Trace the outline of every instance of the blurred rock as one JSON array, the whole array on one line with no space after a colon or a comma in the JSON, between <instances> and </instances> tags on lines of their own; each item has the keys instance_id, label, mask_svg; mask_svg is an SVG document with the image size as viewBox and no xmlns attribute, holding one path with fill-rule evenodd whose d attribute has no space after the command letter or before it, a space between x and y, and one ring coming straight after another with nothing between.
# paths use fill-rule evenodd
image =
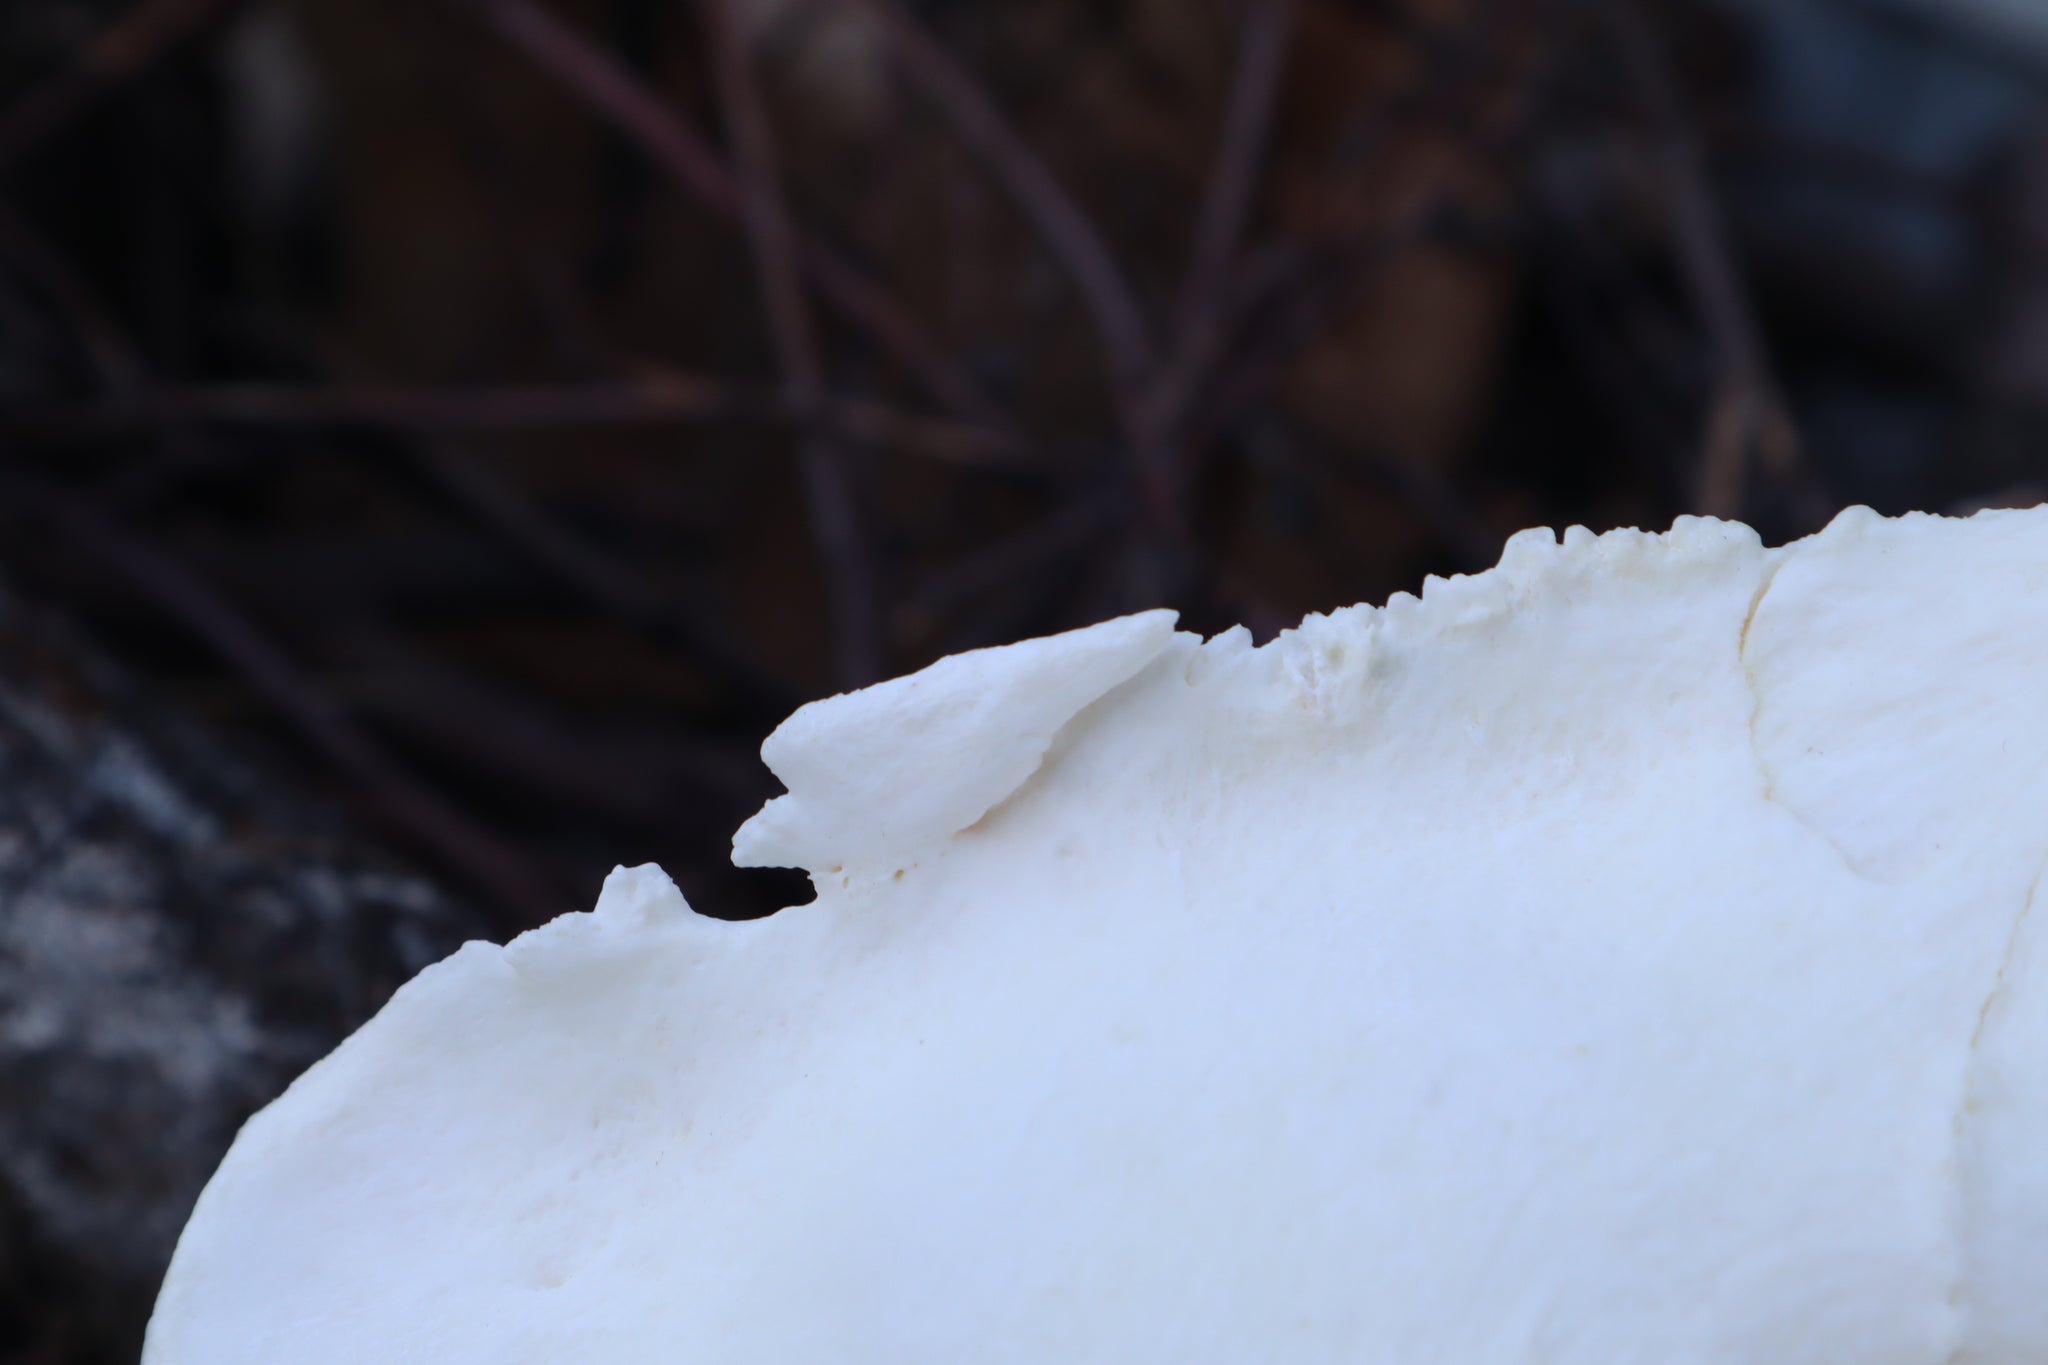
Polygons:
<instances>
[{"instance_id":1,"label":"blurred rock","mask_svg":"<svg viewBox=\"0 0 2048 1365\"><path fill-rule=\"evenodd\" d=\"M198 726L165 711L59 618L0 585L0 1360L134 1360L157 1283L192 1203L243 1119L374 1010L400 982L474 933L473 917Z\"/></svg>"}]
</instances>

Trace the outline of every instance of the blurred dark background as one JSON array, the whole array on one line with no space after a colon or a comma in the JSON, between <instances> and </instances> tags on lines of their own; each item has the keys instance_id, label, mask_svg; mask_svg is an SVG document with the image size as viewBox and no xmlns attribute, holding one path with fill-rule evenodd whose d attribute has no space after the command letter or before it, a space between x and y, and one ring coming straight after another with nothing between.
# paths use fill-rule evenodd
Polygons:
<instances>
[{"instance_id":1,"label":"blurred dark background","mask_svg":"<svg viewBox=\"0 0 2048 1365\"><path fill-rule=\"evenodd\" d=\"M775 789L755 750L793 705L970 649L1165 603L1203 632L1243 621L1264 637L1302 615L1490 565L1505 535L1530 524L1659 527L1691 511L1743 518L1774 542L1811 532L1843 505L1958 511L2048 497L2048 3L1983 0L0 0L0 1362L129 1361L176 1229L239 1121L423 965L469 935L501 936L590 901L610 865L660 860L706 914L749 917L807 898L801 877L730 869L729 833Z\"/></svg>"}]
</instances>

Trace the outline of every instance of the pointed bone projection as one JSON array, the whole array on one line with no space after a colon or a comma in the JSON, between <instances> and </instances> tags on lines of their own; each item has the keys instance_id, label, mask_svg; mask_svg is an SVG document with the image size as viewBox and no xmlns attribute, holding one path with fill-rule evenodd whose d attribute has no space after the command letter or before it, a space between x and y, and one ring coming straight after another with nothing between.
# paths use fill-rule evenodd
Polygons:
<instances>
[{"instance_id":1,"label":"pointed bone projection","mask_svg":"<svg viewBox=\"0 0 2048 1365\"><path fill-rule=\"evenodd\" d=\"M1847 513L1818 537L1770 551L1745 527L1688 519L1665 535L1526 532L1494 571L1308 621L1261 649L1239 630L1202 642L1157 612L980 654L800 710L764 750L789 789L739 833L740 861L808 868L817 900L753 924L699 918L656 868L615 872L598 904L498 947L474 943L404 987L381 1014L248 1124L193 1214L159 1299L147 1365L781 1362L1613 1362L1915 1365L2048 1359L2048 913L2033 913L2048 852L2048 508L1954 520Z\"/></svg>"}]
</instances>

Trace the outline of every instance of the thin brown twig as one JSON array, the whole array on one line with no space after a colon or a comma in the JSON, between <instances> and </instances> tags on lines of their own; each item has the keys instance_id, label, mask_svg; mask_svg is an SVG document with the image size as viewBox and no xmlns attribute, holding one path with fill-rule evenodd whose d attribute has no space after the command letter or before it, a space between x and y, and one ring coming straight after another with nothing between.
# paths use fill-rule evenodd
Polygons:
<instances>
[{"instance_id":1,"label":"thin brown twig","mask_svg":"<svg viewBox=\"0 0 2048 1365\"><path fill-rule=\"evenodd\" d=\"M1610 0L1602 8L1633 93L1651 119L1656 141L1655 166L1670 221L1673 251L1679 270L1720 362L1719 389L1709 406L1698 477L1697 506L1708 515L1735 516L1743 510L1748 459L1753 451L1768 472L1783 478L1801 465L1799 436L1771 369L1764 344L1710 186L1701 149L1675 81L1648 25L1629 0Z\"/></svg>"},{"instance_id":2,"label":"thin brown twig","mask_svg":"<svg viewBox=\"0 0 2048 1365\"><path fill-rule=\"evenodd\" d=\"M1238 348L1201 389L1199 402L1188 420L1204 434L1219 431L1238 418L1245 409L1269 393L1281 369L1320 332L1330 315L1349 298L1357 282L1427 239L1448 210L1448 199L1433 198L1418 201L1392 220L1354 233L1332 246L1305 252L1289 250L1257 259L1246 266L1247 279L1236 307L1245 328L1265 319L1265 332Z\"/></svg>"},{"instance_id":3,"label":"thin brown twig","mask_svg":"<svg viewBox=\"0 0 2048 1365\"><path fill-rule=\"evenodd\" d=\"M176 43L198 32L236 6L240 0L141 0L128 13L95 36L68 67L36 86L0 114L0 169L6 169L46 142L110 90L143 70Z\"/></svg>"},{"instance_id":4,"label":"thin brown twig","mask_svg":"<svg viewBox=\"0 0 2048 1365\"><path fill-rule=\"evenodd\" d=\"M624 357L595 316L587 283L576 278L577 268L537 228L517 172L518 154L493 105L468 75L473 55L463 44L427 44L432 67L432 98L465 166L501 228L508 257L522 276L528 303L547 336L548 347L556 361L574 372L589 376L612 375L630 371Z\"/></svg>"},{"instance_id":5,"label":"thin brown twig","mask_svg":"<svg viewBox=\"0 0 2048 1365\"><path fill-rule=\"evenodd\" d=\"M707 140L623 66L556 19L534 0L459 0L477 12L505 40L579 96L594 111L656 162L678 185L710 210L735 220L743 214L742 195L732 171ZM865 272L832 245L807 235L796 238L793 249L801 267L836 310L860 326L912 376L934 401L968 420L987 421L994 407L976 383L937 348L919 325Z\"/></svg>"},{"instance_id":6,"label":"thin brown twig","mask_svg":"<svg viewBox=\"0 0 2048 1365\"><path fill-rule=\"evenodd\" d=\"M1038 524L987 545L949 563L931 575L907 605L916 614L930 616L953 610L981 595L1030 578L1110 533L1117 526L1122 509L1117 498L1096 494L1076 498Z\"/></svg>"},{"instance_id":7,"label":"thin brown twig","mask_svg":"<svg viewBox=\"0 0 2048 1365\"><path fill-rule=\"evenodd\" d=\"M1220 148L1205 196L1175 314L1174 341L1151 375L1136 408L1136 460L1154 519L1171 528L1181 527L1186 474L1180 437L1200 383L1220 360L1231 331L1224 282L1235 258L1259 179L1293 19L1293 0L1248 0Z\"/></svg>"},{"instance_id":8,"label":"thin brown twig","mask_svg":"<svg viewBox=\"0 0 2048 1365\"><path fill-rule=\"evenodd\" d=\"M896 0L850 0L881 29L897 67L942 111L959 137L975 152L1072 282L1101 348L1111 401L1137 477L1138 496L1161 560L1179 558L1192 543L1178 490L1162 448L1162 429L1146 391L1156 378L1157 358L1150 328L1136 291L1101 232L1038 154L1018 133L972 72L938 41Z\"/></svg>"},{"instance_id":9,"label":"thin brown twig","mask_svg":"<svg viewBox=\"0 0 2048 1365\"><path fill-rule=\"evenodd\" d=\"M1425 464L1401 459L1312 419L1304 421L1296 415L1309 439L1284 442L1285 452L1296 466L1312 476L1333 478L1373 492L1392 493L1453 558L1450 567L1475 572L1490 566L1500 557L1501 539L1450 481Z\"/></svg>"},{"instance_id":10,"label":"thin brown twig","mask_svg":"<svg viewBox=\"0 0 2048 1365\"><path fill-rule=\"evenodd\" d=\"M424 445L407 452L414 466L475 520L511 547L610 613L638 627L670 637L698 659L737 682L751 703L769 709L795 700L790 682L766 669L733 643L735 634L693 604L656 589L629 566L534 506L473 458Z\"/></svg>"},{"instance_id":11,"label":"thin brown twig","mask_svg":"<svg viewBox=\"0 0 2048 1365\"><path fill-rule=\"evenodd\" d=\"M65 256L7 202L0 198L0 253L8 256L52 302L90 366L96 398L79 406L78 414L97 417L107 403L134 399L151 381L151 366L134 337L103 303L93 287L74 270ZM181 423L166 420L149 431L155 453L147 468L158 472L206 465L213 458ZM106 492L117 503L144 490L153 479L131 472L114 480Z\"/></svg>"},{"instance_id":12,"label":"thin brown twig","mask_svg":"<svg viewBox=\"0 0 2048 1365\"><path fill-rule=\"evenodd\" d=\"M945 113L960 136L982 156L988 168L1074 282L1104 350L1116 398L1121 406L1130 407L1153 367L1153 343L1137 295L1100 232L1035 151L1016 132L973 75L895 0L850 0L879 25L901 70Z\"/></svg>"},{"instance_id":13,"label":"thin brown twig","mask_svg":"<svg viewBox=\"0 0 2048 1365\"><path fill-rule=\"evenodd\" d=\"M0 414L21 430L97 435L136 429L190 434L207 425L312 426L357 424L422 432L503 429L529 431L555 425L584 426L691 418L722 395L716 383L668 373L640 382L460 391L379 387L230 386L187 388L151 386L144 363L117 324L106 318L104 346L123 367L118 375L102 371L102 381L118 389L113 399L71 407L31 406ZM442 450L411 447L406 452L420 471L460 508L516 551L614 615L644 629L670 637L704 663L737 681L756 704L779 710L793 689L731 644L731 632L645 582L636 572L522 499L481 465ZM104 316L88 288L72 279L77 294L66 311L75 327ZM896 429L894 413L865 413L876 434ZM149 490L152 479L129 477L123 491L132 499ZM71 279L55 252L44 249L46 271ZM145 387L126 393L115 380L122 376ZM764 401L763 412L781 410Z\"/></svg>"},{"instance_id":14,"label":"thin brown twig","mask_svg":"<svg viewBox=\"0 0 2048 1365\"><path fill-rule=\"evenodd\" d=\"M1200 381L1220 359L1230 326L1224 286L1239 246L1262 169L1294 18L1294 0L1248 0L1239 40L1223 135L1206 193L1176 311L1175 342L1145 395L1145 427L1153 461L1163 466L1153 476L1177 484L1174 430L1183 423Z\"/></svg>"},{"instance_id":15,"label":"thin brown twig","mask_svg":"<svg viewBox=\"0 0 2048 1365\"><path fill-rule=\"evenodd\" d=\"M561 910L545 878L520 850L477 823L393 759L248 619L170 556L107 517L81 497L46 479L12 471L0 476L6 509L40 518L61 529L67 546L99 561L195 635L245 678L253 689L327 759L363 787L371 812L474 884L525 923L535 923Z\"/></svg>"},{"instance_id":16,"label":"thin brown twig","mask_svg":"<svg viewBox=\"0 0 2048 1365\"><path fill-rule=\"evenodd\" d=\"M1138 465L1150 503L1172 509L1163 520L1167 526L1181 525L1181 509L1196 460L1190 444L1191 426L1205 385L1223 364L1241 323L1258 309L1260 302L1287 282L1292 256L1265 254L1245 263L1234 286L1209 295L1176 329L1176 341L1144 394Z\"/></svg>"},{"instance_id":17,"label":"thin brown twig","mask_svg":"<svg viewBox=\"0 0 2048 1365\"><path fill-rule=\"evenodd\" d=\"M1340 249L1319 253L1292 241L1270 243L1246 256L1207 303L1185 327L1182 336L1154 384L1152 403L1174 420L1185 419L1198 386L1213 378L1214 367L1224 360L1236 333L1251 319L1280 300L1311 287L1308 281L1339 271L1346 252Z\"/></svg>"},{"instance_id":18,"label":"thin brown twig","mask_svg":"<svg viewBox=\"0 0 2048 1365\"><path fill-rule=\"evenodd\" d=\"M852 439L946 462L1027 469L1035 463L1025 442L1009 434L857 400L831 399L804 407L783 393L752 389L667 369L639 379L446 388L353 384L312 386L251 383L148 387L89 406L28 401L0 407L0 423L22 430L93 436L179 425L278 429L366 427L445 434L659 426L722 420L816 427Z\"/></svg>"},{"instance_id":19,"label":"thin brown twig","mask_svg":"<svg viewBox=\"0 0 2048 1365\"><path fill-rule=\"evenodd\" d=\"M1207 187L1175 316L1181 329L1190 324L1213 301L1238 250L1263 167L1294 20L1295 0L1247 0L1222 136L1215 165Z\"/></svg>"},{"instance_id":20,"label":"thin brown twig","mask_svg":"<svg viewBox=\"0 0 2048 1365\"><path fill-rule=\"evenodd\" d=\"M565 809L598 810L646 829L659 830L673 823L680 794L710 795L739 804L758 799L764 783L759 763L743 742L726 743L689 736L672 725L580 725L548 705L462 666L417 655L406 640L369 618L347 629L350 650L369 662L335 685L351 708L403 733L408 743L430 749L490 782L516 784L548 804Z\"/></svg>"},{"instance_id":21,"label":"thin brown twig","mask_svg":"<svg viewBox=\"0 0 2048 1365\"><path fill-rule=\"evenodd\" d=\"M61 314L103 385L117 392L130 390L144 378L147 368L134 341L98 300L92 289L80 279L58 251L4 199L0 199L0 255L10 260Z\"/></svg>"},{"instance_id":22,"label":"thin brown twig","mask_svg":"<svg viewBox=\"0 0 2048 1365\"><path fill-rule=\"evenodd\" d=\"M731 0L702 0L718 91L734 153L744 222L755 262L758 287L789 402L800 412L814 411L825 392L823 367L795 258L793 230L782 195L775 143ZM812 527L827 571L840 682L847 687L863 686L883 676L887 652L880 576L859 513L859 502L845 448L816 430L802 441L800 454Z\"/></svg>"}]
</instances>

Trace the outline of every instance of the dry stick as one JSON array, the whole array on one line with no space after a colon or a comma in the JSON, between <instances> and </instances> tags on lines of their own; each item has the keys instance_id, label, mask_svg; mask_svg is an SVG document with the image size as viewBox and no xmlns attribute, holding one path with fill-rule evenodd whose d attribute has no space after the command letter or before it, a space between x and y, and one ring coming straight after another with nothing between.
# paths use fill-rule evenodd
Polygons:
<instances>
[{"instance_id":1,"label":"dry stick","mask_svg":"<svg viewBox=\"0 0 2048 1365\"><path fill-rule=\"evenodd\" d=\"M1699 509L1709 515L1734 516L1743 508L1747 456L1753 445L1768 471L1783 476L1800 464L1799 437L1770 369L1765 348L1709 186L1702 155L1674 80L1649 29L1629 0L1611 0L1603 8L1635 96L1650 115L1657 137L1656 169L1661 181L1679 270L1720 360L1721 383L1708 418L1697 493Z\"/></svg>"},{"instance_id":2,"label":"dry stick","mask_svg":"<svg viewBox=\"0 0 2048 1365\"><path fill-rule=\"evenodd\" d=\"M380 426L531 429L558 420L589 424L605 402L627 403L627 395L614 390L534 393L513 389L472 392L366 388L298 390L251 385L189 390L151 387L147 368L132 342L58 256L24 223L8 219L1 204L0 245L30 248L40 275L65 286L53 292L74 327L105 332L92 348L102 381L120 391L125 382L143 386L137 395L70 411L70 429L87 433L117 431L133 420L183 431L212 421L291 426L356 420ZM475 462L424 448L408 452L415 466L473 518L520 553L614 615L641 627L667 634L744 687L754 704L780 712L792 689L731 644L731 635L657 591L633 571L529 504ZM632 387L632 398L642 403L707 396L686 383L664 388L659 382ZM21 427L49 418L64 430L66 411L39 411Z\"/></svg>"},{"instance_id":3,"label":"dry stick","mask_svg":"<svg viewBox=\"0 0 2048 1365\"><path fill-rule=\"evenodd\" d=\"M0 115L0 168L8 167L44 143L112 88L142 71L175 43L199 31L235 5L238 0L142 0L123 17L95 36L69 67L31 90Z\"/></svg>"},{"instance_id":4,"label":"dry stick","mask_svg":"<svg viewBox=\"0 0 2048 1365\"><path fill-rule=\"evenodd\" d=\"M898 66L946 114L961 137L983 157L989 169L1075 283L1105 353L1120 409L1130 410L1153 368L1153 347L1136 294L1099 232L1038 156L1012 128L973 76L895 0L851 0L882 28Z\"/></svg>"},{"instance_id":5,"label":"dry stick","mask_svg":"<svg viewBox=\"0 0 2048 1365\"><path fill-rule=\"evenodd\" d=\"M62 408L35 406L0 412L18 430L102 435L142 426L184 432L210 423L291 426L359 423L428 430L529 430L556 424L592 425L608 416L633 421L638 408L670 404L679 411L717 397L711 383L671 375L631 385L566 386L541 392L501 388L466 392L371 387L307 389L255 386L186 389L154 387L138 350L58 256L24 223L9 218L0 203L0 248L22 248L80 335L100 334L89 344L104 383L120 393L131 384L139 390L106 403ZM412 463L470 516L514 549L613 615L669 637L744 688L752 704L777 711L793 699L788 683L733 646L731 633L652 587L633 570L527 503L478 463L434 449L408 450Z\"/></svg>"},{"instance_id":6,"label":"dry stick","mask_svg":"<svg viewBox=\"0 0 2048 1365\"><path fill-rule=\"evenodd\" d=\"M386 816L474 877L488 861L494 838L390 764L367 737L357 735L343 714L240 617L195 579L180 580L174 563L170 579L134 571L127 575L160 600L170 591L187 605L186 618L344 770L378 794ZM527 504L479 466L433 451L418 451L414 462L457 503L514 547L618 616L673 634L748 688L752 701L780 713L788 686L730 645L728 637L649 587L636 574ZM163 401L160 424L177 428L218 415L281 421L358 417L390 425L397 419L533 426L550 417L588 419L592 393L563 404L506 389L482 404L476 395L400 390L224 390L224 412L212 412L189 391L144 388L142 398L116 401L123 410ZM52 248L0 203L0 247L19 253L87 342L103 382L117 391L151 382L147 366L132 342ZM38 481L28 484L28 495L71 502L83 528L114 553L133 540L74 496ZM509 901L530 921L554 912L537 899L539 883L522 874ZM125 568L137 569L136 554L161 560L161 553L144 546L129 550ZM506 896L508 888L481 876L478 882L494 895ZM105 414L87 407L79 415L88 421ZM657 391L676 399L687 386ZM650 396L647 385L634 390L643 402Z\"/></svg>"},{"instance_id":7,"label":"dry stick","mask_svg":"<svg viewBox=\"0 0 2048 1365\"><path fill-rule=\"evenodd\" d=\"M702 0L719 94L735 155L744 222L755 261L759 290L790 403L802 412L815 412L824 392L823 368L795 259L792 228L780 189L775 145L731 0ZM872 682L884 675L886 650L879 575L859 515L857 493L844 447L816 431L803 440L800 453L812 525L827 570L841 684L852 688Z\"/></svg>"},{"instance_id":8,"label":"dry stick","mask_svg":"<svg viewBox=\"0 0 2048 1365\"><path fill-rule=\"evenodd\" d=\"M374 660L372 666L340 685L349 705L486 780L518 783L534 795L562 809L590 808L657 830L673 826L679 785L737 803L756 801L767 780L758 759L743 742L724 743L678 733L660 723L592 730L511 688L449 662L419 656L405 639L368 617L347 630L351 652Z\"/></svg>"},{"instance_id":9,"label":"dry stick","mask_svg":"<svg viewBox=\"0 0 2048 1365\"><path fill-rule=\"evenodd\" d=\"M1252 263L1246 272L1260 276L1243 290L1239 308L1250 322L1253 312L1271 316L1273 323L1262 344L1245 348L1233 357L1232 364L1202 389L1200 427L1211 432L1225 427L1270 391L1280 370L1319 333L1329 314L1343 303L1358 276L1380 268L1427 238L1450 203L1447 198L1420 200L1390 222L1345 237L1338 245L1304 253L1289 252Z\"/></svg>"},{"instance_id":10,"label":"dry stick","mask_svg":"<svg viewBox=\"0 0 2048 1365\"><path fill-rule=\"evenodd\" d=\"M917 612L932 614L952 610L984 594L1021 581L1028 581L1116 529L1121 509L1117 498L1098 494L1075 499L1039 523L952 561L931 575L910 604Z\"/></svg>"},{"instance_id":11,"label":"dry stick","mask_svg":"<svg viewBox=\"0 0 2048 1365\"><path fill-rule=\"evenodd\" d=\"M87 423L96 421L108 402L128 401L147 389L151 379L151 366L133 337L59 252L32 224L0 200L0 251L13 259L58 310L87 359L98 386L96 399L77 405L73 413ZM168 420L154 428L155 468L200 463L205 457L182 425ZM110 488L109 493L119 502L120 491ZM29 434L22 427L12 434Z\"/></svg>"},{"instance_id":12,"label":"dry stick","mask_svg":"<svg viewBox=\"0 0 2048 1365\"><path fill-rule=\"evenodd\" d=\"M1198 384L1220 359L1229 329L1224 281L1237 252L1262 170L1294 16L1294 0L1249 0L1241 33L1222 141L1205 197L1176 313L1176 343L1146 392L1142 410L1147 462L1177 504L1183 471L1176 455L1175 428L1185 420Z\"/></svg>"},{"instance_id":13,"label":"dry stick","mask_svg":"<svg viewBox=\"0 0 2048 1365\"><path fill-rule=\"evenodd\" d=\"M1159 474L1178 498L1193 462L1190 425L1205 392L1227 357L1228 347L1243 324L1274 298L1286 291L1309 267L1287 251L1260 255L1242 264L1233 286L1217 290L1180 329L1177 344L1146 394L1147 437Z\"/></svg>"},{"instance_id":14,"label":"dry stick","mask_svg":"<svg viewBox=\"0 0 2048 1365\"><path fill-rule=\"evenodd\" d=\"M146 366L131 339L56 250L5 201L0 199L0 256L12 261L33 286L61 313L104 383L119 393L131 390L146 378Z\"/></svg>"},{"instance_id":15,"label":"dry stick","mask_svg":"<svg viewBox=\"0 0 2048 1365\"><path fill-rule=\"evenodd\" d=\"M479 12L499 35L575 93L596 113L653 159L673 180L706 207L731 219L742 215L742 196L731 169L702 136L620 64L554 18L534 0L460 0ZM937 350L921 328L866 273L829 244L806 236L792 243L796 260L829 302L898 360L936 402L969 421L990 421L993 405L965 373Z\"/></svg>"},{"instance_id":16,"label":"dry stick","mask_svg":"<svg viewBox=\"0 0 2048 1365\"><path fill-rule=\"evenodd\" d=\"M796 700L788 681L768 670L734 644L734 634L709 614L654 588L631 567L542 512L472 458L429 446L410 452L413 465L485 528L608 612L637 627L665 634L745 689L749 705L777 710Z\"/></svg>"},{"instance_id":17,"label":"dry stick","mask_svg":"<svg viewBox=\"0 0 2048 1365\"><path fill-rule=\"evenodd\" d=\"M915 414L860 400L827 400L805 411L785 394L738 387L696 375L662 369L641 379L451 388L359 384L311 386L250 383L140 387L133 395L90 405L29 403L0 406L0 422L19 428L58 433L101 435L171 425L288 429L357 426L425 433L463 433L655 426L716 420L739 420L815 426L855 440L878 443L940 461L1030 469L1042 467L1020 438L954 421ZM0 218L0 251L8 250L4 218Z\"/></svg>"},{"instance_id":18,"label":"dry stick","mask_svg":"<svg viewBox=\"0 0 2048 1365\"><path fill-rule=\"evenodd\" d=\"M1217 162L1209 181L1175 315L1183 328L1212 303L1236 254L1263 168L1294 19L1294 0L1249 0L1237 48L1237 57Z\"/></svg>"},{"instance_id":19,"label":"dry stick","mask_svg":"<svg viewBox=\"0 0 2048 1365\"><path fill-rule=\"evenodd\" d=\"M1311 419L1301 423L1310 439L1285 443L1286 454L1298 468L1378 493L1391 492L1455 558L1454 568L1475 571L1491 566L1500 556L1501 538L1451 483L1425 465L1402 460Z\"/></svg>"},{"instance_id":20,"label":"dry stick","mask_svg":"<svg viewBox=\"0 0 2048 1365\"><path fill-rule=\"evenodd\" d=\"M428 45L429 72L435 107L471 177L495 219L504 224L505 248L523 278L527 300L548 334L548 351L555 361L583 374L610 375L633 372L625 357L593 315L587 289L574 278L576 268L530 221L527 197L519 183L505 131L469 76L474 54L450 42Z\"/></svg>"},{"instance_id":21,"label":"dry stick","mask_svg":"<svg viewBox=\"0 0 2048 1365\"><path fill-rule=\"evenodd\" d=\"M176 561L57 484L29 475L10 473L0 477L7 504L55 524L71 547L100 561L189 630L239 672L320 751L370 793L372 811L461 871L527 922L537 922L560 911L538 871L519 850L478 825L390 757L246 618Z\"/></svg>"}]
</instances>

